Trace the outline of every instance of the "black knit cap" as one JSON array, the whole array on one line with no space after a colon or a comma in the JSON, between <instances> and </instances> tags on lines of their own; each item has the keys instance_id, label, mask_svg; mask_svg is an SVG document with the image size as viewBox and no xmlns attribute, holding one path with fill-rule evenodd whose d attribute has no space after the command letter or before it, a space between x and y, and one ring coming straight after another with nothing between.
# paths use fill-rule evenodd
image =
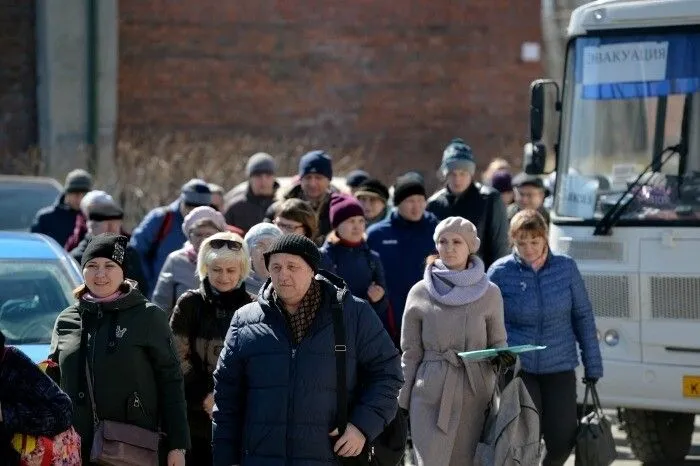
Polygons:
<instances>
[{"instance_id":1,"label":"black knit cap","mask_svg":"<svg viewBox=\"0 0 700 466\"><path fill-rule=\"evenodd\" d=\"M422 179L417 174L409 173L398 177L394 187L394 205L397 206L404 200L409 197L415 195L420 195L427 198L426 191Z\"/></svg>"},{"instance_id":2,"label":"black knit cap","mask_svg":"<svg viewBox=\"0 0 700 466\"><path fill-rule=\"evenodd\" d=\"M317 246L309 239L304 236L296 234L285 234L277 239L264 254L265 266L269 266L270 259L273 254L280 253L296 255L304 259L316 274L320 266L321 256Z\"/></svg>"},{"instance_id":3,"label":"black knit cap","mask_svg":"<svg viewBox=\"0 0 700 466\"><path fill-rule=\"evenodd\" d=\"M387 187L379 180L375 179L368 179L360 184L356 191L354 195L357 197L364 195L374 196L382 199L385 203L388 202L389 196L389 191Z\"/></svg>"},{"instance_id":4,"label":"black knit cap","mask_svg":"<svg viewBox=\"0 0 700 466\"><path fill-rule=\"evenodd\" d=\"M97 258L104 258L109 259L116 263L123 269L126 258L126 249L128 241L125 236L113 233L105 233L93 237L89 242L82 257L81 267L85 267L86 263L91 260Z\"/></svg>"}]
</instances>

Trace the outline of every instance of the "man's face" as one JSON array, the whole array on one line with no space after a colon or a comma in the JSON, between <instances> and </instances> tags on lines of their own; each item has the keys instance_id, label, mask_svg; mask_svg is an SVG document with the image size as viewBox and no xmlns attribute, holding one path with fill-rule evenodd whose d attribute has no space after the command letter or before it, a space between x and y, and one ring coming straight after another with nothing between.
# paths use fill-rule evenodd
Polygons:
<instances>
[{"instance_id":1,"label":"man's face","mask_svg":"<svg viewBox=\"0 0 700 466\"><path fill-rule=\"evenodd\" d=\"M538 187L530 185L523 185L516 188L516 200L521 210L528 209L538 210L543 205L545 194L544 190Z\"/></svg>"},{"instance_id":2,"label":"man's face","mask_svg":"<svg viewBox=\"0 0 700 466\"><path fill-rule=\"evenodd\" d=\"M69 206L73 210L80 210L80 203L86 193L84 192L73 192L69 193L65 193L64 200L65 204Z\"/></svg>"},{"instance_id":3,"label":"man's face","mask_svg":"<svg viewBox=\"0 0 700 466\"><path fill-rule=\"evenodd\" d=\"M472 175L468 170L464 169L451 169L447 174L447 184L451 192L458 194L463 192L471 185L472 181Z\"/></svg>"},{"instance_id":4,"label":"man's face","mask_svg":"<svg viewBox=\"0 0 700 466\"><path fill-rule=\"evenodd\" d=\"M397 207L400 216L409 221L417 222L417 221L421 220L425 211L427 204L426 198L420 194L416 194L404 199Z\"/></svg>"},{"instance_id":5,"label":"man's face","mask_svg":"<svg viewBox=\"0 0 700 466\"><path fill-rule=\"evenodd\" d=\"M316 201L320 200L327 193L330 186L330 179L322 175L314 173L310 173L301 178L301 187L304 194L309 200Z\"/></svg>"},{"instance_id":6,"label":"man's face","mask_svg":"<svg viewBox=\"0 0 700 466\"><path fill-rule=\"evenodd\" d=\"M307 292L311 285L314 275L313 271L306 261L299 256L283 253L276 253L271 256L268 268L273 286L277 294L284 304L293 308L297 307Z\"/></svg>"},{"instance_id":7,"label":"man's face","mask_svg":"<svg viewBox=\"0 0 700 466\"><path fill-rule=\"evenodd\" d=\"M386 203L380 198L376 196L368 195L361 195L357 197L362 206L366 219L371 220L375 219L382 213L386 206Z\"/></svg>"},{"instance_id":8,"label":"man's face","mask_svg":"<svg viewBox=\"0 0 700 466\"><path fill-rule=\"evenodd\" d=\"M274 188L275 178L273 174L267 173L259 173L252 175L249 179L249 183L252 193L257 196L272 196L274 193Z\"/></svg>"}]
</instances>

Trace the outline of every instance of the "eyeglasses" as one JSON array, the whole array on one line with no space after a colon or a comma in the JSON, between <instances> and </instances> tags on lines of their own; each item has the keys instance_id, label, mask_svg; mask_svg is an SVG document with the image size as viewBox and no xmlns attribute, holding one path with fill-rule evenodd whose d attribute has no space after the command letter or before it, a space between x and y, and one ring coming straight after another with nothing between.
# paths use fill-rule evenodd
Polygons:
<instances>
[{"instance_id":1,"label":"eyeglasses","mask_svg":"<svg viewBox=\"0 0 700 466\"><path fill-rule=\"evenodd\" d=\"M236 251L240 251L242 248L242 243L232 240L218 239L214 239L209 242L210 246L214 249L220 249L226 246L229 250Z\"/></svg>"},{"instance_id":2,"label":"eyeglasses","mask_svg":"<svg viewBox=\"0 0 700 466\"><path fill-rule=\"evenodd\" d=\"M289 232L295 232L300 229L304 228L303 224L296 225L289 223L276 219L273 223L279 228L284 231Z\"/></svg>"}]
</instances>

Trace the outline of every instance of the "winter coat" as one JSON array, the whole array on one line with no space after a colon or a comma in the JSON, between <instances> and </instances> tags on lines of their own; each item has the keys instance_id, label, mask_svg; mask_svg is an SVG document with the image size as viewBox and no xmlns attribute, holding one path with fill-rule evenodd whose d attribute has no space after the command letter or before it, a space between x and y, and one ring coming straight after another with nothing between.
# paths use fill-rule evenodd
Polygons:
<instances>
[{"instance_id":1,"label":"winter coat","mask_svg":"<svg viewBox=\"0 0 700 466\"><path fill-rule=\"evenodd\" d=\"M52 337L50 359L59 365L61 387L70 397L74 404L74 426L82 439L83 458L89 458L93 435L93 419L84 361L88 361L93 382L98 418L128 423L154 431L161 430L165 435L161 451L164 455L172 449L185 449L190 447L182 371L173 344L173 339L165 313L146 299L129 281L122 285L123 295L113 302L94 303L81 297L78 302L61 312L57 319Z\"/></svg>"},{"instance_id":2,"label":"winter coat","mask_svg":"<svg viewBox=\"0 0 700 466\"><path fill-rule=\"evenodd\" d=\"M130 242L139 254L145 276L149 285L148 289L143 290L145 296L150 296L159 276L161 270L169 254L181 248L187 239L182 230L184 218L180 210L180 200L178 199L169 205L151 210L133 232ZM168 212L170 212L171 219L169 228L162 232L162 239L158 244L154 244L161 230L164 226Z\"/></svg>"},{"instance_id":3,"label":"winter coat","mask_svg":"<svg viewBox=\"0 0 700 466\"><path fill-rule=\"evenodd\" d=\"M575 263L570 257L550 252L542 268L537 273L514 253L497 261L488 270L489 277L501 290L504 299L505 319L509 345L535 344L548 346L544 350L520 354L523 370L535 374L546 374L573 370L578 366L577 343L580 348L586 376L599 379L603 374L602 360L597 336L593 311L582 277Z\"/></svg>"},{"instance_id":4,"label":"winter coat","mask_svg":"<svg viewBox=\"0 0 700 466\"><path fill-rule=\"evenodd\" d=\"M319 244L322 244L323 240L332 230L330 219L330 195L327 195L316 210L318 221L318 238L311 238ZM268 221L274 220L278 208L285 200L294 198L306 200L300 184L296 184L287 190L277 190L277 199L267 210L265 217ZM338 190L331 185L330 192Z\"/></svg>"},{"instance_id":5,"label":"winter coat","mask_svg":"<svg viewBox=\"0 0 700 466\"><path fill-rule=\"evenodd\" d=\"M321 268L329 271L343 278L352 294L369 302L384 322L386 321L386 313L389 307L389 303L385 275L379 255L370 249L365 240L357 247L350 247L342 244L336 234L332 233L320 249L322 256ZM371 302L367 293L368 288L374 282L385 290L385 296L376 303Z\"/></svg>"},{"instance_id":6,"label":"winter coat","mask_svg":"<svg viewBox=\"0 0 700 466\"><path fill-rule=\"evenodd\" d=\"M214 412L213 453L215 466L243 465L248 466L308 466L337 465L329 433L336 428L336 371L331 304L342 290L343 315L346 333L347 382L348 398L354 402L349 411L349 420L372 441L396 415L397 395L402 382L399 355L376 314L367 303L351 295L341 279L322 271L316 278L321 284L321 306L302 341L294 346L283 312L272 298L272 284L268 281L255 302L245 306L235 313L214 375L216 407Z\"/></svg>"},{"instance_id":7,"label":"winter coat","mask_svg":"<svg viewBox=\"0 0 700 466\"><path fill-rule=\"evenodd\" d=\"M175 347L179 357L184 378L184 383L188 409L188 418L191 436L211 441L212 424L209 415L204 409L204 399L214 391L213 374L232 317L239 308L252 301L244 286L222 294L213 290L206 277L198 289L185 292L179 299L170 319L170 325L174 335Z\"/></svg>"},{"instance_id":8,"label":"winter coat","mask_svg":"<svg viewBox=\"0 0 700 466\"><path fill-rule=\"evenodd\" d=\"M406 297L410 290L422 277L426 262L426 258L435 251L435 245L432 237L439 220L432 214L427 211L419 222L409 222L399 215L398 211L394 210L389 218L370 227L367 233L367 243L370 249L379 254L385 273L393 320L397 328L390 331L397 340L400 333L400 327L404 310Z\"/></svg>"},{"instance_id":9,"label":"winter coat","mask_svg":"<svg viewBox=\"0 0 700 466\"><path fill-rule=\"evenodd\" d=\"M193 290L199 288L200 282L196 267L196 263L191 260L187 253L185 247L171 253L166 260L162 268L153 291L152 302L157 305L169 315L170 315L179 297L188 290Z\"/></svg>"},{"instance_id":10,"label":"winter coat","mask_svg":"<svg viewBox=\"0 0 700 466\"><path fill-rule=\"evenodd\" d=\"M267 196L258 196L253 193L247 181L228 192L225 197L225 217L228 224L236 226L246 232L253 226L263 221L267 210L275 200L275 194ZM275 182L274 189L275 193L279 187L279 184Z\"/></svg>"},{"instance_id":11,"label":"winter coat","mask_svg":"<svg viewBox=\"0 0 700 466\"><path fill-rule=\"evenodd\" d=\"M138 254L134 248L130 244L126 246L125 274L125 278L130 279L137 283L139 290L143 292L148 286ZM70 254L80 265L83 255L88 243L92 239L92 235L88 233L73 250L71 250Z\"/></svg>"},{"instance_id":12,"label":"winter coat","mask_svg":"<svg viewBox=\"0 0 700 466\"><path fill-rule=\"evenodd\" d=\"M17 452L11 451L10 440L14 434L22 434L52 437L68 429L71 425L72 409L70 398L29 358L19 350L13 347L0 348L0 409L2 413L2 422L0 422L0 465L18 464Z\"/></svg>"},{"instance_id":13,"label":"winter coat","mask_svg":"<svg viewBox=\"0 0 700 466\"><path fill-rule=\"evenodd\" d=\"M491 282L482 297L465 305L453 306L442 304L430 295L425 280L421 280L409 292L403 319L401 343L403 352L402 364L405 383L399 395L399 406L408 409L412 420L411 432L419 466L470 466L483 428L486 407L492 395L496 378L490 362L465 362L456 353L506 346L506 335L503 320L503 302L498 287Z\"/></svg>"},{"instance_id":14,"label":"winter coat","mask_svg":"<svg viewBox=\"0 0 700 466\"><path fill-rule=\"evenodd\" d=\"M508 234L509 225L505 206L501 199L500 193L493 188L476 183L472 183L469 188L459 195L453 194L447 187L435 193L428 201L427 210L435 214L440 221L450 216L460 216L470 221L477 226L477 231L481 241L481 246L478 253L484 262L487 268L498 259L510 253Z\"/></svg>"},{"instance_id":15,"label":"winter coat","mask_svg":"<svg viewBox=\"0 0 700 466\"><path fill-rule=\"evenodd\" d=\"M64 246L73 232L79 211L71 209L65 202L65 194L62 194L57 200L54 205L46 207L38 211L30 228L30 232L44 234L52 238L62 247Z\"/></svg>"}]
</instances>

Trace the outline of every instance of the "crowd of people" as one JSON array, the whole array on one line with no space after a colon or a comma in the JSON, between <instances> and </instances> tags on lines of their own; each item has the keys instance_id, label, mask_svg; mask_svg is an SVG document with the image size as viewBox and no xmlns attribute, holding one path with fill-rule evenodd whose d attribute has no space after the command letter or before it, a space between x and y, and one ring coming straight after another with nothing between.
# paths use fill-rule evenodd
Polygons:
<instances>
[{"instance_id":1,"label":"crowd of people","mask_svg":"<svg viewBox=\"0 0 700 466\"><path fill-rule=\"evenodd\" d=\"M548 247L547 188L540 178L522 174L513 175L507 161L495 159L477 182L475 154L462 139L454 139L445 146L439 167L445 187L428 196L422 176L412 171L397 178L391 187L359 169L346 176L347 192L333 186L332 156L318 149L302 156L292 185L279 186L274 157L261 153L251 156L246 167L247 181L228 192L197 178L184 183L176 200L150 211L130 235L122 229L123 208L108 193L94 189L91 176L81 169L69 173L57 204L40 212L31 231L47 234L70 250L83 269L84 285L75 290L76 304L61 312L55 325L49 357L53 368L47 372L73 404L72 424L81 437L83 462L95 461L93 444L102 433L97 421L109 420L164 434L159 449L163 465L330 465L362 454L399 413L410 419L413 450L418 466L471 465L483 431L487 406L498 381L493 366L513 365L515 357L507 351L488 361L468 362L458 357L459 352L526 344L546 345L546 350L521 355L519 373L539 411L546 452L542 465L563 465L573 448L577 421L575 369L582 360L587 384L603 376L593 312L576 263ZM0 391L0 443L11 433L56 434L15 420L28 394ZM337 312L341 312L347 373L345 383L349 402L346 425L338 425ZM12 365L0 356L0 388Z\"/></svg>"}]
</instances>

